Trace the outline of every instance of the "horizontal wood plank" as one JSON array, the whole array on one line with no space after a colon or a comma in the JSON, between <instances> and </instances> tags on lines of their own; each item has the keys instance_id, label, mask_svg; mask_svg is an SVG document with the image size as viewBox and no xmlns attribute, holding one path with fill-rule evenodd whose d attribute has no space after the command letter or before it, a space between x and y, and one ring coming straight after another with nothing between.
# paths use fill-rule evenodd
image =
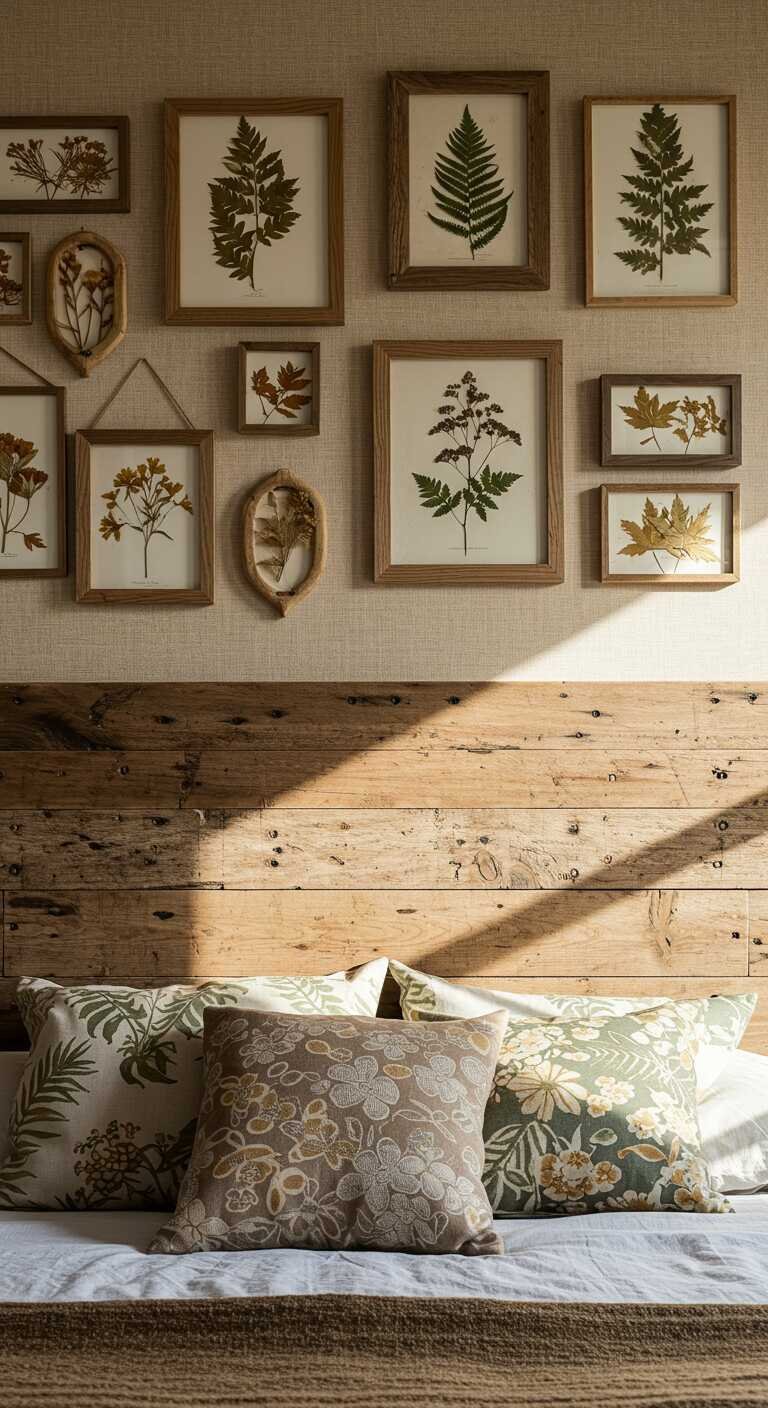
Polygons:
<instances>
[{"instance_id":1,"label":"horizontal wood plank","mask_svg":"<svg viewBox=\"0 0 768 1408\"><path fill-rule=\"evenodd\" d=\"M497 809L277 809L222 813L222 882L232 888L364 889L369 888L479 889L664 888L718 889L768 887L768 808L712 812L701 810Z\"/></svg>"},{"instance_id":2,"label":"horizontal wood plank","mask_svg":"<svg viewBox=\"0 0 768 1408\"><path fill-rule=\"evenodd\" d=\"M129 684L0 684L0 748L8 750L164 749L199 752L211 748L342 748L352 750L410 746L539 748L768 748L768 685L757 683L568 683L224 683Z\"/></svg>"},{"instance_id":3,"label":"horizontal wood plank","mask_svg":"<svg viewBox=\"0 0 768 1408\"><path fill-rule=\"evenodd\" d=\"M204 890L8 892L5 898L5 976L30 972L67 976L84 971L98 978L113 974L117 962L124 971L175 973L181 979L200 973L272 972L309 973L347 968L376 956L395 953L410 963L453 976L475 970L487 976L616 976L617 971L636 976L746 976L748 960L748 895L742 891L554 891L534 896L524 892L364 891L246 891Z\"/></svg>"},{"instance_id":4,"label":"horizontal wood plank","mask_svg":"<svg viewBox=\"0 0 768 1408\"><path fill-rule=\"evenodd\" d=\"M182 754L149 751L124 753L100 752L79 753L60 751L22 752L0 753L0 809L107 808L158 809L179 807L194 763Z\"/></svg>"},{"instance_id":5,"label":"horizontal wood plank","mask_svg":"<svg viewBox=\"0 0 768 1408\"><path fill-rule=\"evenodd\" d=\"M218 814L175 810L160 812L44 811L0 811L0 883L6 890L35 889L62 886L91 889L192 886L221 883L222 867L221 847L223 831Z\"/></svg>"}]
</instances>

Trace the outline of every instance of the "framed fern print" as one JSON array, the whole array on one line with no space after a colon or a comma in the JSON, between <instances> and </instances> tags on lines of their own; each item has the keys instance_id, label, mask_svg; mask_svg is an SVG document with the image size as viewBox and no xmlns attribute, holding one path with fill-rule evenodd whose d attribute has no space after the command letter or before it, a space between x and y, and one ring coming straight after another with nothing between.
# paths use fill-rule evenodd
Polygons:
<instances>
[{"instance_id":1,"label":"framed fern print","mask_svg":"<svg viewBox=\"0 0 768 1408\"><path fill-rule=\"evenodd\" d=\"M129 118L124 116L13 116L0 117L0 211L22 213L115 213L130 211Z\"/></svg>"},{"instance_id":2,"label":"framed fern print","mask_svg":"<svg viewBox=\"0 0 768 1408\"><path fill-rule=\"evenodd\" d=\"M241 434L273 436L305 436L319 434L320 388L320 344L316 342L241 342L239 346L238 381L238 429Z\"/></svg>"},{"instance_id":3,"label":"framed fern print","mask_svg":"<svg viewBox=\"0 0 768 1408\"><path fill-rule=\"evenodd\" d=\"M379 342L374 345L375 581L388 584L549 584L563 581L563 548L561 437L561 343L556 341Z\"/></svg>"},{"instance_id":4,"label":"framed fern print","mask_svg":"<svg viewBox=\"0 0 768 1408\"><path fill-rule=\"evenodd\" d=\"M165 322L203 325L342 324L344 316L342 99L168 100L165 105L166 161Z\"/></svg>"},{"instance_id":5,"label":"framed fern print","mask_svg":"<svg viewBox=\"0 0 768 1408\"><path fill-rule=\"evenodd\" d=\"M549 285L549 74L545 72L397 72L389 74L389 287L395 289L547 289Z\"/></svg>"},{"instance_id":6,"label":"framed fern print","mask_svg":"<svg viewBox=\"0 0 768 1408\"><path fill-rule=\"evenodd\" d=\"M731 585L740 579L740 487L736 484L682 483L603 485L601 489L601 582L606 585L677 587Z\"/></svg>"},{"instance_id":7,"label":"framed fern print","mask_svg":"<svg viewBox=\"0 0 768 1408\"><path fill-rule=\"evenodd\" d=\"M65 389L49 385L8 386L0 387L0 578L25 577L62 577L67 575L66 508Z\"/></svg>"},{"instance_id":8,"label":"framed fern print","mask_svg":"<svg viewBox=\"0 0 768 1408\"><path fill-rule=\"evenodd\" d=\"M724 306L737 302L736 98L732 97L681 97L617 98L589 97L584 100L586 264L586 303L590 306Z\"/></svg>"},{"instance_id":9,"label":"framed fern print","mask_svg":"<svg viewBox=\"0 0 768 1408\"><path fill-rule=\"evenodd\" d=\"M683 469L733 468L741 464L741 377L737 374L710 375L690 374L633 374L601 376L602 449L601 464L611 468L652 467Z\"/></svg>"}]
</instances>

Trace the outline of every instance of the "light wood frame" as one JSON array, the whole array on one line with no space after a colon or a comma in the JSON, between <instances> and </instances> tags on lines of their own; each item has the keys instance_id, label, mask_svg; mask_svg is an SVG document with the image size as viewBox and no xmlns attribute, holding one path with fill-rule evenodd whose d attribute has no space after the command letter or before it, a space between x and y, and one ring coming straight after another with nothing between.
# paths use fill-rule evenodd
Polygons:
<instances>
[{"instance_id":1,"label":"light wood frame","mask_svg":"<svg viewBox=\"0 0 768 1408\"><path fill-rule=\"evenodd\" d=\"M651 586L663 589L685 589L691 587L717 588L733 584L740 581L740 484L692 482L649 483L645 481L638 483L615 483L601 485L601 581L603 585L628 587ZM731 571L718 574L691 573L681 577L670 574L664 575L649 573L610 573L608 569L609 557L609 503L612 493L634 493L652 496L656 493L688 495L694 493L731 495Z\"/></svg>"},{"instance_id":2,"label":"light wood frame","mask_svg":"<svg viewBox=\"0 0 768 1408\"><path fill-rule=\"evenodd\" d=\"M339 98L282 98L196 99L166 99L165 104L165 175L166 197L165 230L165 323L190 325L340 325L344 322L343 130L343 100ZM327 120L327 189L328 219L327 242L328 304L307 307L277 306L249 307L186 307L181 302L180 287L179 120L181 116L231 115L236 117L244 113L255 115L291 115L324 116Z\"/></svg>"},{"instance_id":3,"label":"light wood frame","mask_svg":"<svg viewBox=\"0 0 768 1408\"><path fill-rule=\"evenodd\" d=\"M0 310L0 329L13 325L27 325L32 323L32 241L30 232L12 231L0 232L0 249L6 243L21 245L22 267L22 297L19 311L6 313Z\"/></svg>"},{"instance_id":4,"label":"light wood frame","mask_svg":"<svg viewBox=\"0 0 768 1408\"><path fill-rule=\"evenodd\" d=\"M25 128L42 130L67 128L73 132L112 128L117 132L118 146L118 193L116 197L100 198L38 200L26 199L0 199L0 212L44 214L83 213L89 211L104 213L126 213L130 211L130 124L128 116L54 115L16 115L0 116L0 130Z\"/></svg>"},{"instance_id":5,"label":"light wood frame","mask_svg":"<svg viewBox=\"0 0 768 1408\"><path fill-rule=\"evenodd\" d=\"M584 190L586 305L592 307L718 307L735 305L738 300L737 217L737 116L735 96L641 96L624 97L604 96L588 96L583 99L584 133ZM725 105L728 113L728 240L729 288L727 293L702 295L601 296L594 293L592 130L592 108L596 105L651 105L655 103L670 105L680 104Z\"/></svg>"},{"instance_id":6,"label":"light wood frame","mask_svg":"<svg viewBox=\"0 0 768 1408\"><path fill-rule=\"evenodd\" d=\"M76 573L75 598L78 603L181 603L189 605L210 605L214 599L214 438L211 430L89 430L76 432ZM198 588L98 588L91 585L91 490L90 459L91 447L102 445L146 445L148 441L160 446L194 446L199 448L198 507L200 579Z\"/></svg>"},{"instance_id":7,"label":"light wood frame","mask_svg":"<svg viewBox=\"0 0 768 1408\"><path fill-rule=\"evenodd\" d=\"M564 546L562 462L562 341L517 341L381 341L373 343L374 533L374 580L381 584L424 585L549 585L563 582ZM547 562L532 564L392 564L391 557L390 434L390 363L396 359L479 358L540 359L546 364L547 523Z\"/></svg>"},{"instance_id":8,"label":"light wood frame","mask_svg":"<svg viewBox=\"0 0 768 1408\"><path fill-rule=\"evenodd\" d=\"M48 331L52 341L83 377L88 377L92 370L108 357L124 339L127 329L127 281L126 262L123 256L110 241L92 231L81 230L61 239L49 254L46 287L46 316ZM103 253L112 266L113 276L113 304L112 327L100 343L83 353L67 343L57 324L55 294L59 259L65 251L76 246L90 246Z\"/></svg>"},{"instance_id":9,"label":"light wood frame","mask_svg":"<svg viewBox=\"0 0 768 1408\"><path fill-rule=\"evenodd\" d=\"M545 71L495 71L449 72L393 72L388 75L389 173L389 288L415 290L508 289L547 290L550 285L549 150L549 73ZM524 266L483 265L476 268L410 265L409 154L409 95L452 93L524 94L527 102L527 226L528 260Z\"/></svg>"},{"instance_id":10,"label":"light wood frame","mask_svg":"<svg viewBox=\"0 0 768 1408\"><path fill-rule=\"evenodd\" d=\"M55 473L58 497L57 532L56 538L59 562L56 567L8 569L0 567L0 578L8 579L65 577L68 573L67 558L67 530L66 526L67 500L66 444L65 431L65 409L66 393L64 388L43 384L26 386L0 386L0 398L7 395L53 397L56 402L56 417L57 465Z\"/></svg>"},{"instance_id":11,"label":"light wood frame","mask_svg":"<svg viewBox=\"0 0 768 1408\"><path fill-rule=\"evenodd\" d=\"M742 380L739 374L648 374L603 374L600 379L601 395L601 466L615 468L672 468L677 470L694 469L726 469L740 466L742 454ZM612 453L611 421L612 417L611 391L616 387L635 387L648 385L681 388L688 386L728 387L730 391L730 450L727 454L705 455L691 453L647 455L617 454Z\"/></svg>"},{"instance_id":12,"label":"light wood frame","mask_svg":"<svg viewBox=\"0 0 768 1408\"><path fill-rule=\"evenodd\" d=\"M243 549L246 574L251 586L285 618L290 609L308 596L317 584L325 568L327 552L327 517L324 501L317 491L287 469L280 469L276 473L259 483L248 497L243 507ZM278 587L272 588L259 572L254 547L254 523L260 503L268 492L277 489L295 489L310 496L315 509L316 526L314 536L312 565L306 577L293 589L281 591Z\"/></svg>"},{"instance_id":13,"label":"light wood frame","mask_svg":"<svg viewBox=\"0 0 768 1408\"><path fill-rule=\"evenodd\" d=\"M263 436L313 436L318 434L320 429L320 342L243 342L239 343L238 368L238 430L240 434ZM283 421L276 423L260 424L248 421L246 417L246 398L247 354L254 352L268 354L297 352L307 356L311 363L312 391L311 416L309 421L299 424Z\"/></svg>"}]
</instances>

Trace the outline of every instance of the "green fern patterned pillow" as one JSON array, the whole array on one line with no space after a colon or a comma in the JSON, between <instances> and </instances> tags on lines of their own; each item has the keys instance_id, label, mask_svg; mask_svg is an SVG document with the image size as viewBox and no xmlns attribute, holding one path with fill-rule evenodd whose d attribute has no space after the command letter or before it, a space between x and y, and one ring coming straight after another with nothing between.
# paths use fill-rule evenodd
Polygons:
<instances>
[{"instance_id":1,"label":"green fern patterned pillow","mask_svg":"<svg viewBox=\"0 0 768 1408\"><path fill-rule=\"evenodd\" d=\"M119 986L61 987L46 980L22 978L16 997L32 1043L11 1113L9 1154L0 1166L0 1209L60 1209L83 1210L173 1208L191 1151L202 1092L203 1013L210 1006L239 1007L280 1013L375 1016L386 971L386 959L379 959L351 972L322 977L238 979L146 990Z\"/></svg>"}]
</instances>

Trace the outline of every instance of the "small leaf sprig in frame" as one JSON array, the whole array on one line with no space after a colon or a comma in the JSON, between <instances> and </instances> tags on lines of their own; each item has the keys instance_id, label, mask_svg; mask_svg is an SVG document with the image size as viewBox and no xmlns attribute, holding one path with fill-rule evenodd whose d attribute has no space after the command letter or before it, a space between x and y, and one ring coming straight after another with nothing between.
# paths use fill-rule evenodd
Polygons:
<instances>
[{"instance_id":1,"label":"small leaf sprig in frame","mask_svg":"<svg viewBox=\"0 0 768 1408\"><path fill-rule=\"evenodd\" d=\"M260 247L265 249L288 234L301 214L293 207L299 190L299 180L286 177L280 150L267 151L267 139L241 116L238 123L236 134L229 142L223 164L230 174L209 182L210 202L210 227L216 263L229 270L229 278L248 282L255 292L255 257Z\"/></svg>"},{"instance_id":2,"label":"small leaf sprig in frame","mask_svg":"<svg viewBox=\"0 0 768 1408\"><path fill-rule=\"evenodd\" d=\"M620 405L626 423L639 432L649 430L650 434L640 442L642 447L653 442L659 452L664 453L655 431L669 429L686 446L683 455L687 454L692 441L704 439L709 434L725 435L727 431L727 418L721 416L711 393L702 401L687 396L667 402L660 402L658 394L650 395L645 387L640 386L635 394L633 405Z\"/></svg>"},{"instance_id":3,"label":"small leaf sprig in frame","mask_svg":"<svg viewBox=\"0 0 768 1408\"><path fill-rule=\"evenodd\" d=\"M506 221L509 203L514 192L503 195L504 180L498 174L495 150L465 104L460 124L450 132L446 140L447 154L436 153L434 172L436 185L431 187L440 215L426 212L432 224L467 241L473 261L477 251L491 243L501 231Z\"/></svg>"},{"instance_id":4,"label":"small leaf sprig in frame","mask_svg":"<svg viewBox=\"0 0 768 1408\"><path fill-rule=\"evenodd\" d=\"M279 367L276 386L270 378L265 365L253 372L251 380L252 390L259 400L265 425L274 412L288 419L296 419L298 410L311 402L311 396L301 394L305 388L311 385L311 378L304 378L305 367L295 367L289 359L284 365Z\"/></svg>"},{"instance_id":5,"label":"small leaf sprig in frame","mask_svg":"<svg viewBox=\"0 0 768 1408\"><path fill-rule=\"evenodd\" d=\"M618 554L636 557L651 553L662 575L669 575L657 554L667 554L674 559L674 574L683 560L718 563L719 559L713 548L713 539L705 536L712 528L710 520L711 502L694 515L676 492L670 507L657 507L650 498L646 498L641 525L629 520L621 520L621 528L631 540Z\"/></svg>"},{"instance_id":6,"label":"small leaf sprig in frame","mask_svg":"<svg viewBox=\"0 0 768 1408\"><path fill-rule=\"evenodd\" d=\"M713 207L713 202L702 202L701 198L708 185L685 184L693 169L693 156L684 161L680 121L675 113L667 113L658 101L641 115L639 135L640 146L630 148L640 173L622 176L631 189L619 193L621 201L633 210L632 216L618 216L619 222L638 248L615 251L616 256L631 270L644 276L658 272L659 281L664 280L664 257L675 255L689 256L696 251L710 257L710 252L702 240L709 230L700 222Z\"/></svg>"},{"instance_id":7,"label":"small leaf sprig in frame","mask_svg":"<svg viewBox=\"0 0 768 1408\"><path fill-rule=\"evenodd\" d=\"M180 482L173 482L166 472L166 466L155 456L148 456L146 463L120 469L113 479L113 487L101 496L107 503L107 513L101 520L99 531L104 540L120 542L123 529L128 528L142 536L144 575L146 581L149 576L149 550L152 539L158 536L173 542L172 535L164 529L163 524L174 509L179 508L190 514L194 512L192 503Z\"/></svg>"}]
</instances>

